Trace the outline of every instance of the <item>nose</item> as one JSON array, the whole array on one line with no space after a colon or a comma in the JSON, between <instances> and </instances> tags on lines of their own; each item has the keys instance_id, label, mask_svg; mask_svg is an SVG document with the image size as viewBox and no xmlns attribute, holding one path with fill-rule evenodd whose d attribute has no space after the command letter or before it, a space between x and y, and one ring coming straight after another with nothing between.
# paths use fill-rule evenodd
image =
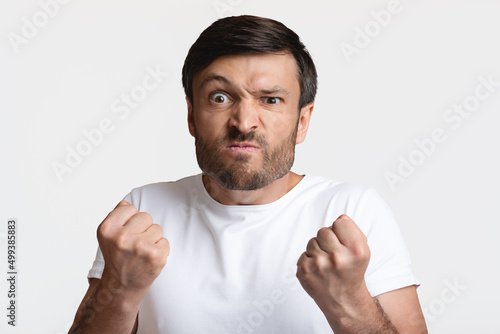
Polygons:
<instances>
[{"instance_id":1,"label":"nose","mask_svg":"<svg viewBox=\"0 0 500 334\"><path fill-rule=\"evenodd\" d=\"M244 100L242 99L235 105L232 111L228 126L231 128L236 128L240 132L245 134L255 130L258 128L259 119L258 108L253 101Z\"/></svg>"}]
</instances>

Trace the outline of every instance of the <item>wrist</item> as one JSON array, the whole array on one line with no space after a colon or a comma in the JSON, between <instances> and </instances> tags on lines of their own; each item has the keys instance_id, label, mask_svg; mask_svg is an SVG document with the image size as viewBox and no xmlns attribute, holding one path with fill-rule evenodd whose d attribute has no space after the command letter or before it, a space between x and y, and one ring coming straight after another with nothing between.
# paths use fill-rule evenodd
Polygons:
<instances>
[{"instance_id":1,"label":"wrist","mask_svg":"<svg viewBox=\"0 0 500 334\"><path fill-rule=\"evenodd\" d=\"M363 324L366 319L371 319L379 311L376 303L363 282L359 287L334 298L330 298L330 300L326 300L318 305L326 317L334 332L350 333L352 332L346 329L364 328ZM355 329L352 333L356 333Z\"/></svg>"},{"instance_id":2,"label":"wrist","mask_svg":"<svg viewBox=\"0 0 500 334\"><path fill-rule=\"evenodd\" d=\"M111 306L118 309L122 312L128 313L131 312L137 312L144 296L148 289L134 289L129 286L124 286L121 282L104 271L95 294L95 302L104 306Z\"/></svg>"},{"instance_id":3,"label":"wrist","mask_svg":"<svg viewBox=\"0 0 500 334\"><path fill-rule=\"evenodd\" d=\"M84 334L91 333L133 333L136 325L136 321L141 302L143 297L135 293L131 293L117 284L117 281L113 280L103 273L101 279L97 279L90 284L94 287L91 295L85 301L85 306L78 310L77 317L70 333L79 333Z\"/></svg>"}]
</instances>

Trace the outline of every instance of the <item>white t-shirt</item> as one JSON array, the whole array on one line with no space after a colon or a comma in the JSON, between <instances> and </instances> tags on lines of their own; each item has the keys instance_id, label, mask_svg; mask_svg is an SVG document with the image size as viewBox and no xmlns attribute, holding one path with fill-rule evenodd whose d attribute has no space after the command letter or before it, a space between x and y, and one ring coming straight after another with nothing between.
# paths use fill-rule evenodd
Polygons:
<instances>
[{"instance_id":1,"label":"white t-shirt","mask_svg":"<svg viewBox=\"0 0 500 334\"><path fill-rule=\"evenodd\" d=\"M341 213L350 216L367 237L371 255L365 278L368 289L372 296L407 286L419 284L411 269L409 254L398 227L388 207L375 191L358 185L336 182L319 177L306 175L293 189L275 202L263 205L233 206L222 205L210 197L203 185L201 174L175 181L151 184L133 190L124 198L139 210L151 214L154 222L162 227L171 249L166 265L144 298L140 308L138 333L154 334L159 333L246 333L332 333L324 315L312 299L303 289L295 276L297 260L304 251L308 242L321 227L330 226ZM102 254L99 249L88 277L100 278L104 267Z\"/></svg>"}]
</instances>

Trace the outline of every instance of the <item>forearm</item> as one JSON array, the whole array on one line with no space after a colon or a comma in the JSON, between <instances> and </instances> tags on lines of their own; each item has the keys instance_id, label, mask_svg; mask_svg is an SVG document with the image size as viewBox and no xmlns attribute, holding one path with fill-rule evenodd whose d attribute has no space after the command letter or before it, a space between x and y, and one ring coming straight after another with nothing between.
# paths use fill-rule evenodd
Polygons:
<instances>
[{"instance_id":1,"label":"forearm","mask_svg":"<svg viewBox=\"0 0 500 334\"><path fill-rule=\"evenodd\" d=\"M382 333L389 334L398 333L397 329L392 323L386 314L376 298L371 297L366 290L366 294L359 298L354 299L341 305L335 304L321 307L332 329L336 333L350 333L363 334Z\"/></svg>"},{"instance_id":2,"label":"forearm","mask_svg":"<svg viewBox=\"0 0 500 334\"><path fill-rule=\"evenodd\" d=\"M137 329L137 316L143 298L165 265L169 252L169 243L163 236L162 228L158 225L153 223L153 218L147 212L139 212L132 204L122 200L108 215L98 227L97 234L99 245L105 264L101 279L91 279L89 288L78 310L70 333L97 333L101 334L112 333L128 334L135 333Z\"/></svg>"},{"instance_id":3,"label":"forearm","mask_svg":"<svg viewBox=\"0 0 500 334\"><path fill-rule=\"evenodd\" d=\"M129 333L134 334L137 329L137 316L142 296L132 295L124 293L124 290L112 285L105 281L100 280L97 284L92 292L81 305L78 311L73 325L68 334L103 333L101 334L112 333Z\"/></svg>"}]
</instances>

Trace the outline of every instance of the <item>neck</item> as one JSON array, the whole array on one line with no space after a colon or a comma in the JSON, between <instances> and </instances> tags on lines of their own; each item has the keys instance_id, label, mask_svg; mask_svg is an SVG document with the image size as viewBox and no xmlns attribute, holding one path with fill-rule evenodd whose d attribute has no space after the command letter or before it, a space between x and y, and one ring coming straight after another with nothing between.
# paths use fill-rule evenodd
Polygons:
<instances>
[{"instance_id":1,"label":"neck","mask_svg":"<svg viewBox=\"0 0 500 334\"><path fill-rule=\"evenodd\" d=\"M210 177L206 175L203 175L203 183L207 191L212 198L218 202L225 205L259 205L271 203L277 200L283 196L299 183L303 176L289 171L285 176L272 182L265 187L255 190L250 191L232 190L226 189Z\"/></svg>"}]
</instances>

